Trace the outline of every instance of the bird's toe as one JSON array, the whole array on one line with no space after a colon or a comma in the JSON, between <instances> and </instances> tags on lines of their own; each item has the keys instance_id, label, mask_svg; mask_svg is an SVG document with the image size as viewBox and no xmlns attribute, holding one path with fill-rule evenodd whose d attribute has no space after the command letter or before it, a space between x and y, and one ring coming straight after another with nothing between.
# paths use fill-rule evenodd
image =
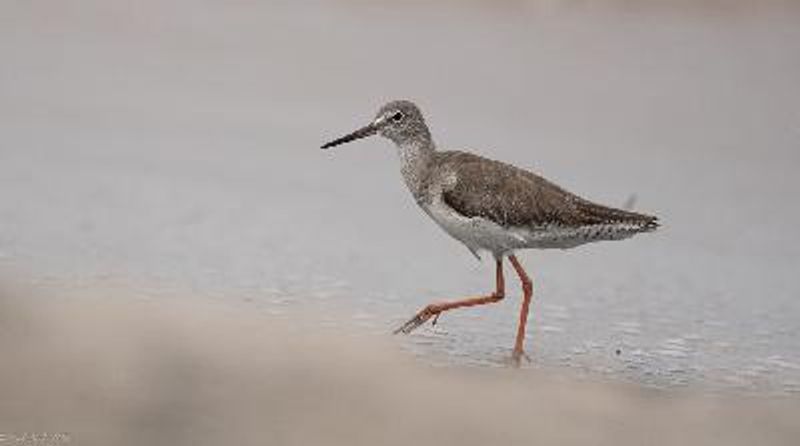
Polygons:
<instances>
[{"instance_id":1,"label":"bird's toe","mask_svg":"<svg viewBox=\"0 0 800 446\"><path fill-rule=\"evenodd\" d=\"M420 311L413 317L404 324L394 331L394 334L402 333L405 334L409 334L429 320L430 318L435 316L433 323L434 323L438 320L439 312L431 310L430 306Z\"/></svg>"}]
</instances>

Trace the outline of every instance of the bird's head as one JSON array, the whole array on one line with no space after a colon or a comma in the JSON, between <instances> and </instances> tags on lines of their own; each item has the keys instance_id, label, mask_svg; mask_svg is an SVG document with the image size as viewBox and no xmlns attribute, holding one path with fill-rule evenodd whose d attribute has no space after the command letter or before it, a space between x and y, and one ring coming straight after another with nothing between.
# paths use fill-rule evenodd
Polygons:
<instances>
[{"instance_id":1,"label":"bird's head","mask_svg":"<svg viewBox=\"0 0 800 446\"><path fill-rule=\"evenodd\" d=\"M430 134L420 110L414 103L406 100L397 100L388 103L381 107L373 120L365 126L351 133L327 143L320 147L326 149L345 143L377 134L391 140L399 145L409 142L430 142Z\"/></svg>"}]
</instances>

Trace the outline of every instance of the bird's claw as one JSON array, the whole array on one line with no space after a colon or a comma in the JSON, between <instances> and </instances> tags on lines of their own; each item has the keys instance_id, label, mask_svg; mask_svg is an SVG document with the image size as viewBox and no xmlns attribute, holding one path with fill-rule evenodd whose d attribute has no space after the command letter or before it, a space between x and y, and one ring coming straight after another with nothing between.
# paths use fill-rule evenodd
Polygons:
<instances>
[{"instance_id":1,"label":"bird's claw","mask_svg":"<svg viewBox=\"0 0 800 446\"><path fill-rule=\"evenodd\" d=\"M532 362L530 356L522 350L517 350L515 349L512 354L511 359L511 365L517 368L520 367L523 357L528 363Z\"/></svg>"},{"instance_id":2,"label":"bird's claw","mask_svg":"<svg viewBox=\"0 0 800 446\"><path fill-rule=\"evenodd\" d=\"M433 316L432 326L436 324L441 313L440 311L437 311L429 306L420 311L413 317L400 327L394 331L394 334L402 333L404 334L408 334L415 330L426 322Z\"/></svg>"}]
</instances>

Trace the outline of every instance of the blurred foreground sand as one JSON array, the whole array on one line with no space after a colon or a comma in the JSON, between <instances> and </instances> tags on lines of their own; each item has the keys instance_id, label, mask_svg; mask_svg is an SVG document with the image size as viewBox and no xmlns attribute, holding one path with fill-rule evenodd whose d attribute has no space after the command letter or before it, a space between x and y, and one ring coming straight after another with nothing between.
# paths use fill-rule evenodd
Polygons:
<instances>
[{"instance_id":1,"label":"blurred foreground sand","mask_svg":"<svg viewBox=\"0 0 800 446\"><path fill-rule=\"evenodd\" d=\"M505 445L510 444L717 444L732 445L795 444L800 435L800 404L795 400L753 399L647 391L629 386L579 381L539 371L447 368L431 369L404 355L391 343L304 326L300 316L292 326L254 310L207 300L151 299L131 291L108 289L22 292L7 287L0 292L0 432L69 432L71 444L90 445L199 444L340 445L413 444Z\"/></svg>"}]
</instances>

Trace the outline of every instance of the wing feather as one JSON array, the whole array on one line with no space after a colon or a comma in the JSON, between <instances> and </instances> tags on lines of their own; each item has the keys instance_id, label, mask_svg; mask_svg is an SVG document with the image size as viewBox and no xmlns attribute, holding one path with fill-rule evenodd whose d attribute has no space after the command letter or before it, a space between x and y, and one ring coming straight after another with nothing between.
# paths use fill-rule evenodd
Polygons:
<instances>
[{"instance_id":1,"label":"wing feather","mask_svg":"<svg viewBox=\"0 0 800 446\"><path fill-rule=\"evenodd\" d=\"M640 226L644 229L653 229L657 226L656 217L603 206L581 198L561 188L538 175L511 165L463 152L442 152L438 161L455 174L456 181L442 193L445 203L461 214L470 217L481 217L491 220L504 227L529 227L551 225L578 227L598 224L625 223Z\"/></svg>"}]
</instances>

